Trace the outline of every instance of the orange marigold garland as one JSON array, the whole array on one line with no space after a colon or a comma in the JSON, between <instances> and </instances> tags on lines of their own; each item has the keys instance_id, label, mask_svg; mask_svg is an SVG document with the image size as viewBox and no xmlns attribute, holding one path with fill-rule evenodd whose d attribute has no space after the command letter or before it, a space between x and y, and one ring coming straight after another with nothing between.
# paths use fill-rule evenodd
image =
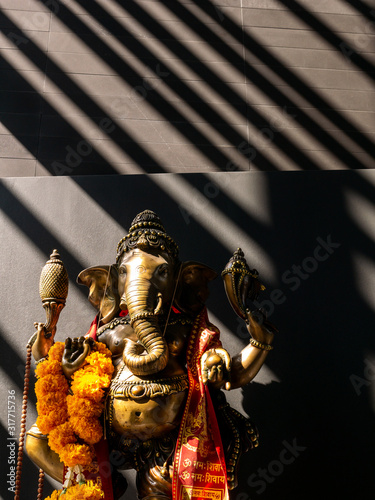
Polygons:
<instances>
[{"instance_id":1,"label":"orange marigold garland","mask_svg":"<svg viewBox=\"0 0 375 500\"><path fill-rule=\"evenodd\" d=\"M64 494L64 500L101 500L103 497L102 491L99 486L90 481L86 483L81 485L79 484L71 487L64 493L64 490L55 490L50 497L45 500L58 500L61 494L63 494Z\"/></svg>"},{"instance_id":2,"label":"orange marigold garland","mask_svg":"<svg viewBox=\"0 0 375 500\"><path fill-rule=\"evenodd\" d=\"M65 343L57 342L51 348L47 359L38 365L36 369L37 381L35 386L38 414L37 425L41 432L48 435L50 448L58 454L62 462L69 468L63 490L54 492L48 500L56 500L62 492L67 499L72 498L87 500L95 500L103 497L103 493L99 486L90 482L83 484L84 480L82 468L88 466L93 460L95 455L93 446L102 438L103 430L99 419L104 407L104 394L110 383L112 374L114 369L111 358L111 353L103 343L95 343L95 349L86 358L82 367L73 374L69 395L69 385L64 375L61 364ZM75 473L80 484L73 486L72 483Z\"/></svg>"}]
</instances>

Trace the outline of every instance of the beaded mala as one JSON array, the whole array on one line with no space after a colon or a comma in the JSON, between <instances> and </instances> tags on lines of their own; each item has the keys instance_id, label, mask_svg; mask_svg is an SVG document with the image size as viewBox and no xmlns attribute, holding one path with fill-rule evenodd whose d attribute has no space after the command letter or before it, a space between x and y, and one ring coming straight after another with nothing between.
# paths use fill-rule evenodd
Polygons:
<instances>
[{"instance_id":1,"label":"beaded mala","mask_svg":"<svg viewBox=\"0 0 375 500\"><path fill-rule=\"evenodd\" d=\"M17 461L15 488L14 500L20 500L20 493L22 469L23 459L24 445L26 430L27 403L28 397L30 376L32 344L30 340L27 345L27 349L24 381L23 398L21 416L21 420ZM37 500L42 500L44 480L44 470L39 469Z\"/></svg>"}]
</instances>

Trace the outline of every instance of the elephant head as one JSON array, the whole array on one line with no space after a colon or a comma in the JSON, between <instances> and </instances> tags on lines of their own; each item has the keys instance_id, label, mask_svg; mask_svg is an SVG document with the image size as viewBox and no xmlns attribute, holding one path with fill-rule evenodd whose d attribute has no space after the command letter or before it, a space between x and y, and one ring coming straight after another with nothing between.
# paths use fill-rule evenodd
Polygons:
<instances>
[{"instance_id":1,"label":"elephant head","mask_svg":"<svg viewBox=\"0 0 375 500\"><path fill-rule=\"evenodd\" d=\"M139 353L137 344L129 342L124 349L123 360L132 372L138 375L148 375L163 370L168 362L168 348L164 335L159 326L158 315L167 313L173 303L179 307L183 312L194 315L201 309L207 294L207 281L215 276L214 272L203 265L191 262L181 264L178 258L178 247L172 238L167 235L159 217L152 211L146 210L136 216L127 235L119 242L116 260L119 274L120 308L128 310L132 326L141 344L146 349L146 354Z\"/></svg>"},{"instance_id":2,"label":"elephant head","mask_svg":"<svg viewBox=\"0 0 375 500\"><path fill-rule=\"evenodd\" d=\"M131 324L138 339L138 343L127 341L123 353L123 361L135 375L146 376L163 370L168 362L169 354L167 344L159 325L159 316L166 317L172 305L191 317L195 317L202 308L208 295L208 282L217 276L214 271L203 264L192 262L181 263L178 258L178 247L172 238L167 235L159 217L153 211L147 210L135 216L128 233L119 243L117 249L116 265L89 268L79 275L78 281L90 287L90 301L102 312L104 325L104 318L110 320L122 310L128 312ZM113 292L118 282L118 292Z\"/></svg>"}]
</instances>

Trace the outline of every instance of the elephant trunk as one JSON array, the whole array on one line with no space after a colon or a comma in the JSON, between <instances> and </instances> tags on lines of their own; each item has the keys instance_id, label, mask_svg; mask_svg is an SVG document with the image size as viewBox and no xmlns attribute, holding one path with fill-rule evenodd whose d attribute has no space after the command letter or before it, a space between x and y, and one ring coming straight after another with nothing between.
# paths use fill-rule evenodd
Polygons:
<instances>
[{"instance_id":1,"label":"elephant trunk","mask_svg":"<svg viewBox=\"0 0 375 500\"><path fill-rule=\"evenodd\" d=\"M139 345L132 342L127 342L124 349L123 358L125 364L135 375L144 376L159 372L164 369L168 361L168 347L158 325L157 314L160 309L160 296L158 307L153 311L149 311L147 305L149 297L150 287L149 281L139 279L133 281L129 284L125 293L127 305L132 326L139 340L145 349L147 354L139 354Z\"/></svg>"}]
</instances>

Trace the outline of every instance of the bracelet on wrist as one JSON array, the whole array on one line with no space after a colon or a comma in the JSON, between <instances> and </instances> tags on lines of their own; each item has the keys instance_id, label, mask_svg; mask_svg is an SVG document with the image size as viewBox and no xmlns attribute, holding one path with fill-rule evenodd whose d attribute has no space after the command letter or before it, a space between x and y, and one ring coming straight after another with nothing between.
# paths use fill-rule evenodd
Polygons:
<instances>
[{"instance_id":1,"label":"bracelet on wrist","mask_svg":"<svg viewBox=\"0 0 375 500\"><path fill-rule=\"evenodd\" d=\"M269 344L265 344L258 341L252 338L250 340L250 344L257 348L261 349L262 350L269 351L273 349L273 346Z\"/></svg>"},{"instance_id":2,"label":"bracelet on wrist","mask_svg":"<svg viewBox=\"0 0 375 500\"><path fill-rule=\"evenodd\" d=\"M46 360L47 359L47 355L46 357L44 357L35 362L36 367L39 363L40 363Z\"/></svg>"}]
</instances>

